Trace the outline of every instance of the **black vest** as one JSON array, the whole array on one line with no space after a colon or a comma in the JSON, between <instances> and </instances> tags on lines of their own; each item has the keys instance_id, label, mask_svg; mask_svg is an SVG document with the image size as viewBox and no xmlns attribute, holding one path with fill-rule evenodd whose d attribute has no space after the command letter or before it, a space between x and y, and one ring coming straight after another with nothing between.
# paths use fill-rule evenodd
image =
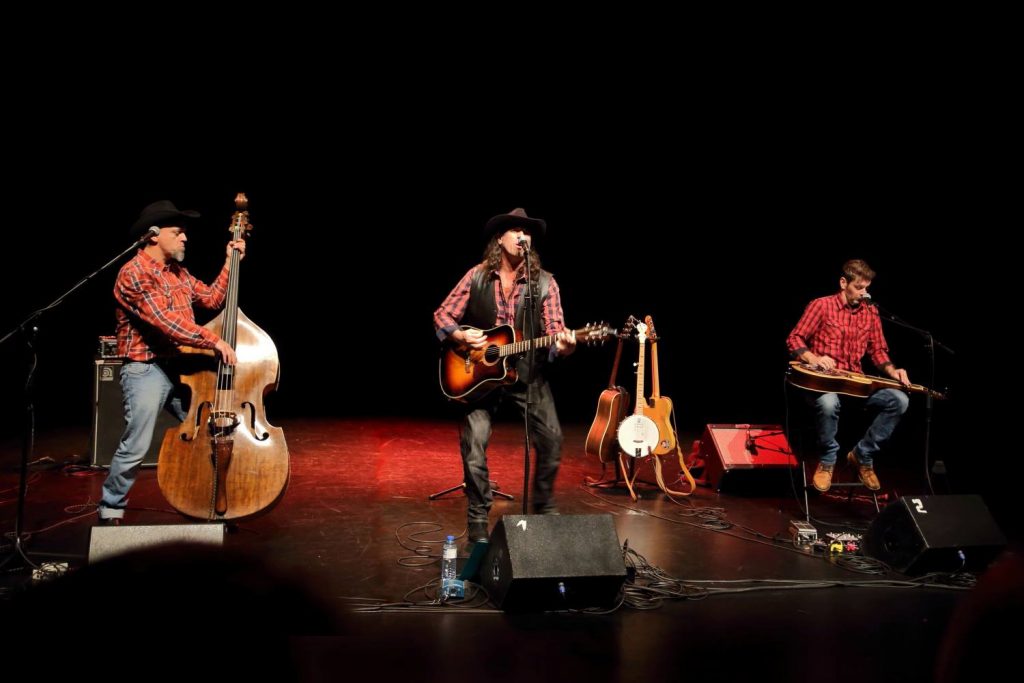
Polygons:
<instances>
[{"instance_id":1,"label":"black vest","mask_svg":"<svg viewBox=\"0 0 1024 683\"><path fill-rule=\"evenodd\" d=\"M478 269L473 275L467 308L461 323L482 329L494 328L497 315L497 308L495 300L493 271ZM532 329L532 338L546 336L542 323L542 312L543 302L548 293L551 276L549 272L541 270L534 290L537 302L537 312ZM524 291L517 302L515 311L513 328L524 336L529 333L524 328L526 312L526 292ZM516 370L521 381L529 383L527 357L524 353L516 362ZM536 369L538 376L542 371L550 351L548 347L535 349Z\"/></svg>"}]
</instances>

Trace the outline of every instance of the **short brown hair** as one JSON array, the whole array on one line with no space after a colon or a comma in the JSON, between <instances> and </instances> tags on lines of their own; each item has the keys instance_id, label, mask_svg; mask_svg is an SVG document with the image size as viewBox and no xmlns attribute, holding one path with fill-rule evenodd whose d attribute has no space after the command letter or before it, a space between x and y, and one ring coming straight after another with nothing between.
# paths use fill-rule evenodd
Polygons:
<instances>
[{"instance_id":1,"label":"short brown hair","mask_svg":"<svg viewBox=\"0 0 1024 683\"><path fill-rule=\"evenodd\" d=\"M866 280L873 280L876 274L867 263L866 261L859 259L852 259L844 263L842 267L842 276L849 282L853 282L859 277Z\"/></svg>"}]
</instances>

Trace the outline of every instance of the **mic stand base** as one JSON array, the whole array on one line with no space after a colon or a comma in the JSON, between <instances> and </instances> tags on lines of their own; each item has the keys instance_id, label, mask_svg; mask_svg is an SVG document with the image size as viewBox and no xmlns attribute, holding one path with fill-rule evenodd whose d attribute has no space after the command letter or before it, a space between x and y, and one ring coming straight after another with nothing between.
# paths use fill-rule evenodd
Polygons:
<instances>
[{"instance_id":1,"label":"mic stand base","mask_svg":"<svg viewBox=\"0 0 1024 683\"><path fill-rule=\"evenodd\" d=\"M434 500L456 491L463 490L467 487L464 481L458 485L433 493L428 496L428 500ZM514 500L514 496L499 490L500 486L495 480L489 480L493 496L501 497L510 500Z\"/></svg>"},{"instance_id":2,"label":"mic stand base","mask_svg":"<svg viewBox=\"0 0 1024 683\"><path fill-rule=\"evenodd\" d=\"M6 571L11 572L22 570L36 569L40 567L30 560L23 549L23 536L22 532L24 515L24 506L27 494L27 478L29 457L34 447L34 408L30 398L28 398L25 427L26 433L23 443L19 472L19 486L15 517L15 527L13 532L7 536L12 537L13 547L9 555L0 562L0 569L6 568L12 561L20 558L21 562ZM32 374L26 382L26 393L31 398L32 388Z\"/></svg>"},{"instance_id":3,"label":"mic stand base","mask_svg":"<svg viewBox=\"0 0 1024 683\"><path fill-rule=\"evenodd\" d=\"M0 562L0 568L6 573L13 573L38 569L39 565L36 564L28 557L23 548L22 538L16 535L13 540L13 548L8 556ZM16 563L15 560L21 560Z\"/></svg>"}]
</instances>

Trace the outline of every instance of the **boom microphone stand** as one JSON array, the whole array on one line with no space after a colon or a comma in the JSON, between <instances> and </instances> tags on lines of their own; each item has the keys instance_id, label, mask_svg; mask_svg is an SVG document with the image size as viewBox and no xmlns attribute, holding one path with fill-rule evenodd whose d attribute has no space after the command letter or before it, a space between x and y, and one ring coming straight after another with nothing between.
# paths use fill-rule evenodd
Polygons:
<instances>
[{"instance_id":1,"label":"boom microphone stand","mask_svg":"<svg viewBox=\"0 0 1024 683\"><path fill-rule=\"evenodd\" d=\"M881 317L897 325L918 333L925 339L925 347L928 351L930 376L927 385L929 387L935 387L935 371L936 367L935 354L936 346L952 355L956 355L953 350L935 339L930 332L906 322L890 311L882 307L868 295L865 295L868 305L875 307ZM934 398L932 392L928 391L926 395L924 450L924 461L925 475L930 494L934 494L934 489L929 468L931 431Z\"/></svg>"},{"instance_id":2,"label":"boom microphone stand","mask_svg":"<svg viewBox=\"0 0 1024 683\"><path fill-rule=\"evenodd\" d=\"M34 431L35 427L33 393L34 378L38 363L34 341L40 329L36 324L43 314L57 307L70 295L131 251L140 247L153 236L159 234L159 228L154 226L149 229L146 234L112 259L85 277L48 305L32 313L21 323L0 339L0 345L20 334L29 353L29 360L24 387L25 421L19 475L19 483L13 537L13 547L9 555L0 562L1 569L19 557L23 568L39 568L36 564L29 559L24 549L23 531L24 509L27 490L27 470L34 447Z\"/></svg>"}]
</instances>

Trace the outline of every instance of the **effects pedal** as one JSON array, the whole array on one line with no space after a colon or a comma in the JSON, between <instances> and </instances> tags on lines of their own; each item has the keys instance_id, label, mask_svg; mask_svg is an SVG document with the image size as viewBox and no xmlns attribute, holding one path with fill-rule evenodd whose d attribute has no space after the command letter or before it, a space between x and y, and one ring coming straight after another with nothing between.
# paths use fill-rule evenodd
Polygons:
<instances>
[{"instance_id":1,"label":"effects pedal","mask_svg":"<svg viewBox=\"0 0 1024 683\"><path fill-rule=\"evenodd\" d=\"M816 528L807 522L800 520L794 520L790 522L789 530L794 546L800 547L804 547L812 545L817 542L818 536Z\"/></svg>"}]
</instances>

